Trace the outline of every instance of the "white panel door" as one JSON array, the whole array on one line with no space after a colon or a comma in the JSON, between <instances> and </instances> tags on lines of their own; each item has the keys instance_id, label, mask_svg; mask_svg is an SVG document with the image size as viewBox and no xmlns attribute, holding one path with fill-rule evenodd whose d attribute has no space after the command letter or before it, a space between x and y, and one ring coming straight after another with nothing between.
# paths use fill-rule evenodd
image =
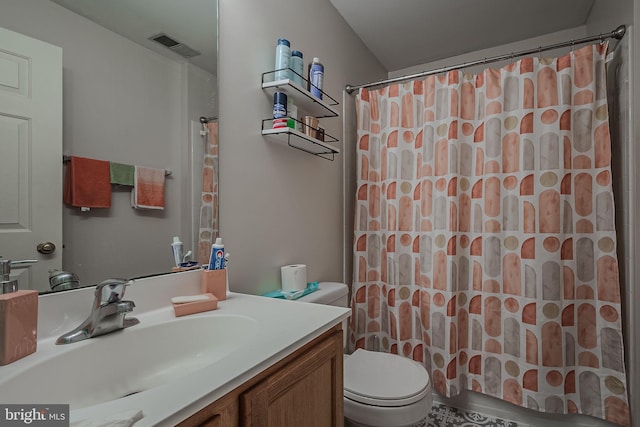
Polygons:
<instances>
[{"instance_id":1,"label":"white panel door","mask_svg":"<svg viewBox=\"0 0 640 427\"><path fill-rule=\"evenodd\" d=\"M48 269L61 269L62 261L62 49L44 42L5 29L0 27L0 256L10 260L37 259L38 263L14 268L12 276L18 276L20 289L32 289L43 291L48 289ZM49 255L37 252L38 243L52 242L57 249Z\"/></svg>"}]
</instances>

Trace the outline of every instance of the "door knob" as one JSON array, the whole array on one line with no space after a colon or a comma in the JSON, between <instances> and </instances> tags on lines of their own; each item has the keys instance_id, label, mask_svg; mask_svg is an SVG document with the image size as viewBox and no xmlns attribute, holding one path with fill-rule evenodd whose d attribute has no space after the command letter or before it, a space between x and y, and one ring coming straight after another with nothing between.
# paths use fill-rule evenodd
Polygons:
<instances>
[{"instance_id":1,"label":"door knob","mask_svg":"<svg viewBox=\"0 0 640 427\"><path fill-rule=\"evenodd\" d=\"M42 242L37 245L37 251L42 254L50 254L54 252L56 248L55 244L51 242Z\"/></svg>"}]
</instances>

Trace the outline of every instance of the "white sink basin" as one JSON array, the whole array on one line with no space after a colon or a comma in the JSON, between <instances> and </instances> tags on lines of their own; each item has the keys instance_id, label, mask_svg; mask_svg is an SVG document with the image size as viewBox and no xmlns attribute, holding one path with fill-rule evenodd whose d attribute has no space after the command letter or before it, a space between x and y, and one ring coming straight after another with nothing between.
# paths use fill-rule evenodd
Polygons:
<instances>
[{"instance_id":1,"label":"white sink basin","mask_svg":"<svg viewBox=\"0 0 640 427\"><path fill-rule=\"evenodd\" d=\"M113 400L156 387L199 370L223 358L252 340L259 328L256 320L242 315L222 315L218 314L181 318L145 325L142 317L140 324L115 333L57 347L61 352L45 359L6 379L0 388L0 402L7 403L39 402L44 403L69 403L73 410Z\"/></svg>"}]
</instances>

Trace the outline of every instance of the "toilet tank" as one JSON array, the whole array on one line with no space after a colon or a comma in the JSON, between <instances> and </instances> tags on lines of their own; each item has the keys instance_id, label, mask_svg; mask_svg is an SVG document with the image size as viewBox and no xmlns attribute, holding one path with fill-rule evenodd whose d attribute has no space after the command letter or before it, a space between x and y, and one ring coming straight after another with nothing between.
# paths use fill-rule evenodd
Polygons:
<instances>
[{"instance_id":1,"label":"toilet tank","mask_svg":"<svg viewBox=\"0 0 640 427\"><path fill-rule=\"evenodd\" d=\"M298 301L327 305L339 306L340 307L349 307L348 294L348 289L347 284L335 282L319 282L317 290L309 294L298 299Z\"/></svg>"},{"instance_id":2,"label":"toilet tank","mask_svg":"<svg viewBox=\"0 0 640 427\"><path fill-rule=\"evenodd\" d=\"M330 305L349 308L348 291L347 284L335 282L319 282L317 290L296 300L311 303ZM348 318L342 321L343 335L343 350L347 350L348 323Z\"/></svg>"}]
</instances>

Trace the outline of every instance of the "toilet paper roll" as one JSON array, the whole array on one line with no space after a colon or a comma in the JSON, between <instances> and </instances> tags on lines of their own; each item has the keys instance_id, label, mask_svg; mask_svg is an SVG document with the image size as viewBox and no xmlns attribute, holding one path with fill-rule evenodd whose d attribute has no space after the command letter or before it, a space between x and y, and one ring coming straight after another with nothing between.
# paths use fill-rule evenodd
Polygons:
<instances>
[{"instance_id":1,"label":"toilet paper roll","mask_svg":"<svg viewBox=\"0 0 640 427\"><path fill-rule=\"evenodd\" d=\"M281 271L282 291L287 292L304 290L307 286L307 280L306 265L298 264L294 265L281 266Z\"/></svg>"}]
</instances>

